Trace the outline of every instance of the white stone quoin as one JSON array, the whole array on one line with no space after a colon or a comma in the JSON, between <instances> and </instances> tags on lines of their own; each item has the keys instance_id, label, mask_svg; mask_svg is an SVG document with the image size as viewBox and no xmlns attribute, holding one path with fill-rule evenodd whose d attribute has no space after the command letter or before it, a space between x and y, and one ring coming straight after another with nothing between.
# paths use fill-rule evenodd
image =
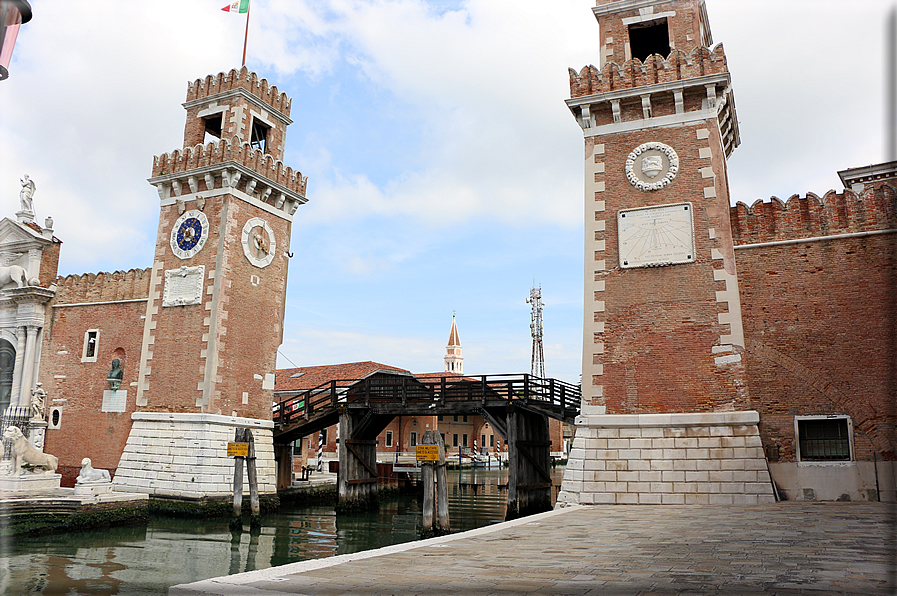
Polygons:
<instances>
[{"instance_id":1,"label":"white stone quoin","mask_svg":"<svg viewBox=\"0 0 897 596\"><path fill-rule=\"evenodd\" d=\"M133 426L113 480L113 490L161 496L193 498L210 497L226 497L233 494L234 457L227 457L227 443L233 441L235 428L248 428L252 430L255 446L259 494L276 493L276 473L273 444L273 421L208 414L136 412L132 414ZM244 494L249 494L248 475L244 472Z\"/></svg>"},{"instance_id":2,"label":"white stone quoin","mask_svg":"<svg viewBox=\"0 0 897 596\"><path fill-rule=\"evenodd\" d=\"M775 500L758 430L759 414L755 411L728 412L615 415L603 414L604 407L587 406L576 422L576 433L557 503L558 508L573 504L748 504L771 503Z\"/></svg>"}]
</instances>

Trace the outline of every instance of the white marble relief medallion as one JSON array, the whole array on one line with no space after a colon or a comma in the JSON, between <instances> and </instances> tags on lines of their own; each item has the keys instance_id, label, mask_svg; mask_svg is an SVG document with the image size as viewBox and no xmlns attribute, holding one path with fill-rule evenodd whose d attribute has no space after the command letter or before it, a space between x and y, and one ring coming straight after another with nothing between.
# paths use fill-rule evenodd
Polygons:
<instances>
[{"instance_id":1,"label":"white marble relief medallion","mask_svg":"<svg viewBox=\"0 0 897 596\"><path fill-rule=\"evenodd\" d=\"M627 178L632 185L642 191L653 191L662 189L669 186L678 173L679 167L679 157L673 148L663 143L657 142L647 142L638 146L629 154L625 163L625 173Z\"/></svg>"}]
</instances>

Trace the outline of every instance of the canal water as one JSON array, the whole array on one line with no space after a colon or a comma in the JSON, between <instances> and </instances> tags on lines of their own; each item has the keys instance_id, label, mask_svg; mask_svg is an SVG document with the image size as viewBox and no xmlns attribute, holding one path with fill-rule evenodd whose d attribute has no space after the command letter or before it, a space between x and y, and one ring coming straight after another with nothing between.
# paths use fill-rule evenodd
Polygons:
<instances>
[{"instance_id":1,"label":"canal water","mask_svg":"<svg viewBox=\"0 0 897 596\"><path fill-rule=\"evenodd\" d=\"M277 513L264 515L262 531L254 536L248 532L230 533L227 520L152 518L146 525L108 528L57 535L19 538L0 544L0 594L85 595L133 595L166 594L168 586L311 559L351 553L418 540L421 528L421 508L418 498L407 496L382 503L379 512L337 517L332 506L283 507ZM505 517L507 470L448 470L450 518L453 532L472 529L503 521ZM552 470L555 497L562 478L563 468Z\"/></svg>"}]
</instances>

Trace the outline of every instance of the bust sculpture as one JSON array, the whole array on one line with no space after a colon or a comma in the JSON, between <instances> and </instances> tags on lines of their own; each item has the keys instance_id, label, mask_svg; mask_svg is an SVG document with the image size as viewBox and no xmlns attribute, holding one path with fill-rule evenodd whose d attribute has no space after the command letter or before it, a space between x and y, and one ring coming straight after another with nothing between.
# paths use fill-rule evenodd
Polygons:
<instances>
[{"instance_id":1,"label":"bust sculpture","mask_svg":"<svg viewBox=\"0 0 897 596\"><path fill-rule=\"evenodd\" d=\"M123 377L123 371L120 365L120 359L113 359L112 364L112 370L108 373L107 378L110 390L115 391L119 390Z\"/></svg>"}]
</instances>

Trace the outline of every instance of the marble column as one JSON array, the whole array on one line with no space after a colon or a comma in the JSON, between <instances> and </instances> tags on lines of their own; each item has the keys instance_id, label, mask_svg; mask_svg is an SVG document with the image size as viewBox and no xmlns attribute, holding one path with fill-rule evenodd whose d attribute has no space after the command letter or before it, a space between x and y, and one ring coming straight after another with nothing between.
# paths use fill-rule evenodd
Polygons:
<instances>
[{"instance_id":1,"label":"marble column","mask_svg":"<svg viewBox=\"0 0 897 596\"><path fill-rule=\"evenodd\" d=\"M14 366L13 383L11 393L10 406L16 406L20 404L20 400L19 396L21 392L23 367L26 342L26 327L20 326L16 328L17 344Z\"/></svg>"},{"instance_id":2,"label":"marble column","mask_svg":"<svg viewBox=\"0 0 897 596\"><path fill-rule=\"evenodd\" d=\"M34 385L34 364L38 330L37 326L27 325L27 335L19 396L19 406L30 406L31 400L31 390Z\"/></svg>"}]
</instances>

